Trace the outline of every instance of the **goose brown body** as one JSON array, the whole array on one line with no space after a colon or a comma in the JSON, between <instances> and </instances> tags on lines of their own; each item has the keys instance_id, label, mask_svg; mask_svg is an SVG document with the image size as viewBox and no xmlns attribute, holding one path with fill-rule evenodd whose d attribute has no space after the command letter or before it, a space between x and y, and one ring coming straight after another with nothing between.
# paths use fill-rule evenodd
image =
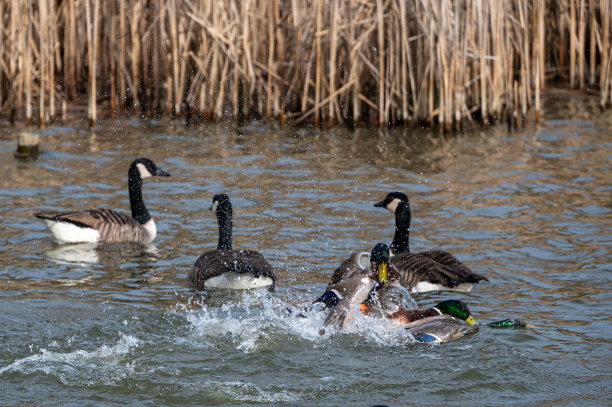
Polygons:
<instances>
[{"instance_id":1,"label":"goose brown body","mask_svg":"<svg viewBox=\"0 0 612 407\"><path fill-rule=\"evenodd\" d=\"M155 237L145 227L129 215L105 208L73 211L56 212L50 213L42 212L35 214L37 218L54 222L63 222L72 224L80 228L89 228L98 232L99 236L98 242L113 243L128 241L133 241L145 243L150 243Z\"/></svg>"},{"instance_id":2,"label":"goose brown body","mask_svg":"<svg viewBox=\"0 0 612 407\"><path fill-rule=\"evenodd\" d=\"M262 254L256 251L248 250L214 250L203 253L196 261L189 274L189 284L197 289L204 289L208 280L214 277L220 276L227 273L248 274L257 278L261 276L268 277L274 280L275 275L271 265Z\"/></svg>"},{"instance_id":3,"label":"goose brown body","mask_svg":"<svg viewBox=\"0 0 612 407\"><path fill-rule=\"evenodd\" d=\"M53 212L40 212L33 215L42 220L59 243L68 243L89 242L93 243L102 242L106 243L127 242L151 243L155 239L157 232L155 224L144 203L142 195L142 180L152 176L167 176L171 175L160 169L152 160L145 158L139 158L132 162L128 171L128 187L132 216L106 208Z\"/></svg>"},{"instance_id":4,"label":"goose brown body","mask_svg":"<svg viewBox=\"0 0 612 407\"><path fill-rule=\"evenodd\" d=\"M206 252L200 255L192 267L188 276L189 285L197 290L214 287L220 288L243 289L270 286L275 283L276 278L273 268L260 252L249 250L232 250L232 207L228 196L224 194L218 194L213 197L213 204L210 209L214 211L218 221L219 229L219 239L217 249Z\"/></svg>"}]
</instances>

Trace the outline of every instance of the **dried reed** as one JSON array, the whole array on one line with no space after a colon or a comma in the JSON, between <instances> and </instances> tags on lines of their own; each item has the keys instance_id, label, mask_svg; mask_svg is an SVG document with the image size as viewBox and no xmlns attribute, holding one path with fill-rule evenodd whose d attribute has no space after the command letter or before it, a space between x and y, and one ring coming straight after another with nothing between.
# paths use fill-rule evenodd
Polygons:
<instances>
[{"instance_id":1,"label":"dried reed","mask_svg":"<svg viewBox=\"0 0 612 407\"><path fill-rule=\"evenodd\" d=\"M198 115L206 119L230 118L275 118L296 123L311 121L318 125L340 123L384 125L429 122L445 130L460 129L476 117L484 124L505 120L519 127L532 103L537 117L541 108L540 97L547 80L567 81L572 88L599 87L602 109L612 105L612 0L459 0L220 0L0 0L0 114L22 116L29 122L36 107L41 126L53 118L57 107L81 103L87 94L89 120L95 124L99 105L113 112L124 109L144 114Z\"/></svg>"}]
</instances>

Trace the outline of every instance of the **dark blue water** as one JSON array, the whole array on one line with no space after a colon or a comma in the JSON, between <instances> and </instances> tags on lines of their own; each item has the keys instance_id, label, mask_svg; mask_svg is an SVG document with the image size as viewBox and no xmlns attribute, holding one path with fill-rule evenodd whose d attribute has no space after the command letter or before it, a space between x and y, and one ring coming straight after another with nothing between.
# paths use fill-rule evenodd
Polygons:
<instances>
[{"instance_id":1,"label":"dark blue water","mask_svg":"<svg viewBox=\"0 0 612 407\"><path fill-rule=\"evenodd\" d=\"M501 127L450 136L398 130L292 130L259 123L186 127L179 123L138 120L107 120L90 132L79 123L40 130L43 153L36 162L20 162L13 158L18 128L2 127L0 148L0 405L233 405L324 406L389 404L393 406L466 405L610 405L612 331L610 312L612 301L612 115L598 111L596 99L568 97L548 99L543 121L516 132ZM408 334L366 316L358 322L359 332L318 334L324 318L314 313L299 319L291 312L320 295L335 267L353 250L368 250L379 241L390 243L394 228L391 213L372 206L393 189L408 193L413 211L411 246L415 251L442 247L491 280L467 294L431 293L414 297L419 306L431 306L443 299L458 298L469 304L476 319L483 322L515 317L537 326L533 329L504 331L481 328L477 334L443 345L415 344ZM173 176L145 181L143 195L160 231L153 247L134 245L56 245L34 213L40 210L103 207L129 211L126 183L128 163L139 155L152 158ZM280 278L276 290L244 293L191 292L185 278L198 255L217 245L217 221L208 209L213 193L227 192L234 205L235 248L257 248L271 261Z\"/></svg>"}]
</instances>

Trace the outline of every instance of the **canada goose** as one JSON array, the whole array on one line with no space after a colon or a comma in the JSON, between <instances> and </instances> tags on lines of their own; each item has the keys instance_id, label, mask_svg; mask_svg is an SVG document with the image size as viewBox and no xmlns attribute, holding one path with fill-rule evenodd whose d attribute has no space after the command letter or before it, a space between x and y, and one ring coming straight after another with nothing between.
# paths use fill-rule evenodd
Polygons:
<instances>
[{"instance_id":1,"label":"canada goose","mask_svg":"<svg viewBox=\"0 0 612 407\"><path fill-rule=\"evenodd\" d=\"M132 216L109 209L94 209L58 212L40 212L33 215L42 220L58 243L70 243L89 242L93 243L102 242L110 243L132 241L146 244L150 243L155 239L157 232L155 224L144 203L142 196L142 180L152 176L169 176L170 174L158 168L152 160L145 158L140 158L133 161L128 170L128 182L129 196Z\"/></svg>"},{"instance_id":2,"label":"canada goose","mask_svg":"<svg viewBox=\"0 0 612 407\"><path fill-rule=\"evenodd\" d=\"M203 253L195 262L188 276L189 284L198 291L206 288L217 288L244 289L269 286L275 284L276 276L269 262L258 251L244 250L232 250L232 206L227 195L223 194L218 194L213 197L213 204L209 209L215 212L219 227L219 237L217 249Z\"/></svg>"},{"instance_id":3,"label":"canada goose","mask_svg":"<svg viewBox=\"0 0 612 407\"><path fill-rule=\"evenodd\" d=\"M487 278L473 272L450 253L439 250L434 250L416 253L411 253L409 249L409 238L411 215L409 200L403 192L390 192L383 201L374 204L375 207L383 207L395 214L396 221L394 237L391 246L392 256L390 262L401 274L400 283L414 292L422 292L440 290L470 291L473 283L477 283L482 280L488 281Z\"/></svg>"}]
</instances>

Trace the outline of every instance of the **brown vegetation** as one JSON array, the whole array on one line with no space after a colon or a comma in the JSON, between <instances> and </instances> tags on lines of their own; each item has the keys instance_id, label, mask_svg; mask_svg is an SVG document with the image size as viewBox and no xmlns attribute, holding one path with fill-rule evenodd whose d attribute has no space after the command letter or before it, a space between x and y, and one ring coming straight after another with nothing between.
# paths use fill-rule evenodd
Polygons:
<instances>
[{"instance_id":1,"label":"brown vegetation","mask_svg":"<svg viewBox=\"0 0 612 407\"><path fill-rule=\"evenodd\" d=\"M88 117L95 123L99 103L107 111L127 110L147 114L197 115L207 119L251 117L296 122L371 124L384 125L426 121L447 129L458 128L477 117L483 122L509 120L518 125L533 103L538 116L540 95L547 81L562 80L572 88L598 88L603 108L612 104L612 0L217 0L0 0L0 113L32 120L33 108L38 106L39 123L43 124L88 94Z\"/></svg>"}]
</instances>

